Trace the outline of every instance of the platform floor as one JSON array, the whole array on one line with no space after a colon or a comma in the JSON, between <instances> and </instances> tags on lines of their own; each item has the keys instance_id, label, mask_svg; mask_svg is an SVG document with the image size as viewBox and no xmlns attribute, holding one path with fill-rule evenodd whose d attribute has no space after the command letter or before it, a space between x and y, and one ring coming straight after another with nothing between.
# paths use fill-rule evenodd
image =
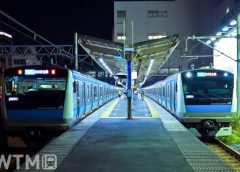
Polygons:
<instances>
[{"instance_id":1,"label":"platform floor","mask_svg":"<svg viewBox=\"0 0 240 172\"><path fill-rule=\"evenodd\" d=\"M118 119L100 119L87 133L71 152L64 160L60 166L59 166L57 171L75 171L94 172L99 171L108 172L121 172L125 171L134 172L152 172L161 170L162 171L177 171L175 170L186 172L192 170L170 136L164 128L160 120L156 119L136 119L132 120Z\"/></svg>"},{"instance_id":2,"label":"platform floor","mask_svg":"<svg viewBox=\"0 0 240 172\"><path fill-rule=\"evenodd\" d=\"M169 172L207 171L235 171L203 144L186 129L181 124L159 105L146 97L143 101L137 96L133 98L133 120L126 120L127 114L127 99L123 97L116 99L105 105L75 126L57 138L38 153L39 155L50 154L55 154L58 159L58 168L55 170L61 172L72 171L97 172L148 172L165 171Z\"/></svg>"}]
</instances>

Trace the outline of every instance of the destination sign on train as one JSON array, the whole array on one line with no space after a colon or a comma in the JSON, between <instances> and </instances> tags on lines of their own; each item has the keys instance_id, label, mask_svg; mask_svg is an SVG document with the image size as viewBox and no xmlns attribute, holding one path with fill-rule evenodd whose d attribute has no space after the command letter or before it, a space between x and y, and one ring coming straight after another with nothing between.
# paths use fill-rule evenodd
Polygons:
<instances>
[{"instance_id":1,"label":"destination sign on train","mask_svg":"<svg viewBox=\"0 0 240 172\"><path fill-rule=\"evenodd\" d=\"M33 69L25 69L24 72L25 75L35 75L40 74L41 75L45 75L49 74L49 70L45 69L46 70L41 70L37 69L39 70Z\"/></svg>"},{"instance_id":2,"label":"destination sign on train","mask_svg":"<svg viewBox=\"0 0 240 172\"><path fill-rule=\"evenodd\" d=\"M213 77L217 76L217 73L215 72L197 72L197 77Z\"/></svg>"}]
</instances>

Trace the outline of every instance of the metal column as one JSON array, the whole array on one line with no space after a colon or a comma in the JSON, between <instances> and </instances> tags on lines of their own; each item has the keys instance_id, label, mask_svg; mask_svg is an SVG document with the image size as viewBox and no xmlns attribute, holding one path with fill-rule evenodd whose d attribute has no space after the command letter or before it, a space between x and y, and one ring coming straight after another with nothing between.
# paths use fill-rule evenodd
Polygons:
<instances>
[{"instance_id":1,"label":"metal column","mask_svg":"<svg viewBox=\"0 0 240 172\"><path fill-rule=\"evenodd\" d=\"M129 58L127 61L127 91L128 107L128 115L127 119L132 119L132 107L131 109L132 101L132 96L131 81L131 61Z\"/></svg>"},{"instance_id":2,"label":"metal column","mask_svg":"<svg viewBox=\"0 0 240 172\"><path fill-rule=\"evenodd\" d=\"M75 55L74 58L75 56L74 62L74 66L75 70L79 71L78 70L78 35L76 32L74 35L74 44L75 48L74 49Z\"/></svg>"},{"instance_id":3,"label":"metal column","mask_svg":"<svg viewBox=\"0 0 240 172\"><path fill-rule=\"evenodd\" d=\"M240 33L240 14L238 14L237 19L237 112L239 116L240 114L240 37L239 39Z\"/></svg>"}]
</instances>

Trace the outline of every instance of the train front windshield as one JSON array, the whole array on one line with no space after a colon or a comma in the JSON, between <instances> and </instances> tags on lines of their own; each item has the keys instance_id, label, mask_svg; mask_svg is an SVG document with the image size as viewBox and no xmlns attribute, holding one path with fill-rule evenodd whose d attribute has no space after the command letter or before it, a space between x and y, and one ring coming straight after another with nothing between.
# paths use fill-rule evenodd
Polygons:
<instances>
[{"instance_id":1,"label":"train front windshield","mask_svg":"<svg viewBox=\"0 0 240 172\"><path fill-rule=\"evenodd\" d=\"M183 89L185 100L185 104L188 105L196 105L225 104L231 104L232 102L233 90L233 85L234 81L233 78L233 74L227 72L219 71L215 71L211 70L213 71L194 71L183 73L182 76Z\"/></svg>"},{"instance_id":2,"label":"train front windshield","mask_svg":"<svg viewBox=\"0 0 240 172\"><path fill-rule=\"evenodd\" d=\"M53 108L63 108L65 95L66 84L67 76L67 72L62 70L60 71L56 69L50 70L46 69L42 70L38 69L12 69L6 71L4 75L5 85L5 100L7 109L30 109Z\"/></svg>"}]
</instances>

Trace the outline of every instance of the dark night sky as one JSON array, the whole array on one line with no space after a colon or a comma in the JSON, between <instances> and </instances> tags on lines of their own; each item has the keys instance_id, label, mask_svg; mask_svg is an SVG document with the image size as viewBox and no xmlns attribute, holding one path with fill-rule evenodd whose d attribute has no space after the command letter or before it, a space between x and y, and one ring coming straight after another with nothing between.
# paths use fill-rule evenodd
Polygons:
<instances>
[{"instance_id":1,"label":"dark night sky","mask_svg":"<svg viewBox=\"0 0 240 172\"><path fill-rule=\"evenodd\" d=\"M78 32L79 34L83 34L111 40L112 39L113 25L113 10L114 4L113 0L98 0L94 1L90 0L63 0L59 1L55 0L30 0L6 0L1 2L0 9L30 28L39 34L43 36L49 40L57 44L72 44L74 32ZM0 22L0 29L11 33L12 31L7 27ZM15 37L20 37L13 34L15 42L20 41ZM0 15L0 19L9 22Z\"/></svg>"}]
</instances>

